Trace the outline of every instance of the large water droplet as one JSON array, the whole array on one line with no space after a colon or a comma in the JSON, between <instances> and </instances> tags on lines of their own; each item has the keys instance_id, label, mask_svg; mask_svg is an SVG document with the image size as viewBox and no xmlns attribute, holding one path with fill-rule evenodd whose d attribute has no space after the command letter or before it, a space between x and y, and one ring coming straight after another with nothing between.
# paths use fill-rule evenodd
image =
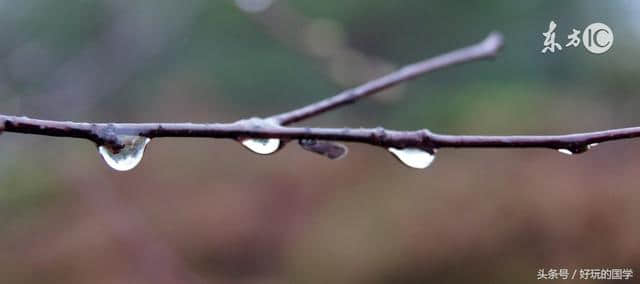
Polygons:
<instances>
[{"instance_id":1,"label":"large water droplet","mask_svg":"<svg viewBox=\"0 0 640 284\"><path fill-rule=\"evenodd\" d=\"M348 152L348 148L343 144L329 141L323 141L308 139L299 139L299 145L304 149L311 152L322 155L328 158L333 160L340 159L346 156Z\"/></svg>"},{"instance_id":2,"label":"large water droplet","mask_svg":"<svg viewBox=\"0 0 640 284\"><path fill-rule=\"evenodd\" d=\"M107 145L100 145L98 148L99 152L109 166L115 170L120 171L127 171L132 169L140 163L146 146L149 143L150 139L146 137L123 135L119 135L118 139L124 146L122 149L116 150Z\"/></svg>"},{"instance_id":3,"label":"large water droplet","mask_svg":"<svg viewBox=\"0 0 640 284\"><path fill-rule=\"evenodd\" d=\"M425 150L417 148L409 148L399 149L391 147L387 149L399 160L405 165L412 168L423 169L428 167L432 163L435 158L435 150Z\"/></svg>"},{"instance_id":4,"label":"large water droplet","mask_svg":"<svg viewBox=\"0 0 640 284\"><path fill-rule=\"evenodd\" d=\"M281 143L279 139L271 138L266 139L258 138L253 138L251 139L245 139L241 141L241 144L250 150L258 154L266 155L271 154L277 151L280 147Z\"/></svg>"}]
</instances>

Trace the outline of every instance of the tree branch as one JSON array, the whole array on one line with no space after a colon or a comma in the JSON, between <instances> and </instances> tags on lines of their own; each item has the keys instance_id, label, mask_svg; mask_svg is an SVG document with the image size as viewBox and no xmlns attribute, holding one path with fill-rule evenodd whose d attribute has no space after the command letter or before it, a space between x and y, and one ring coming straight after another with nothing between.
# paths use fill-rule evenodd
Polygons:
<instances>
[{"instance_id":1,"label":"tree branch","mask_svg":"<svg viewBox=\"0 0 640 284\"><path fill-rule=\"evenodd\" d=\"M326 99L295 110L270 117L266 119L253 118L230 123L197 124L193 123L93 123L44 120L4 115L0 115L0 131L87 139L99 145L107 145L114 149L125 147L119 136L123 135L133 135L151 138L166 137L192 137L225 138L237 140L275 138L285 141L294 140L316 140L364 143L387 148L417 148L427 150L450 147L457 148L467 147L476 148L535 148L565 149L573 153L582 153L595 143L640 137L640 127L635 127L565 135L486 136L462 135L448 135L432 133L428 130L404 131L386 130L382 128L366 129L285 127L284 125L302 120L352 102L428 72L454 65L471 61L495 56L502 45L502 37L497 33L493 33L480 43L407 66L397 71Z\"/></svg>"},{"instance_id":2,"label":"tree branch","mask_svg":"<svg viewBox=\"0 0 640 284\"><path fill-rule=\"evenodd\" d=\"M286 125L306 119L336 108L348 104L353 103L359 99L376 93L423 74L459 64L470 62L476 60L496 57L497 53L503 45L503 39L500 33L495 32L490 34L482 41L473 45L446 53L429 59L406 66L396 71L379 78L375 79L357 87L346 90L332 97L317 102L304 107L270 117L273 120L279 124Z\"/></svg>"},{"instance_id":3,"label":"tree branch","mask_svg":"<svg viewBox=\"0 0 640 284\"><path fill-rule=\"evenodd\" d=\"M189 137L226 138L239 140L251 138L275 138L285 140L297 140L302 139L336 141L363 143L382 147L431 149L440 148L541 148L579 150L591 144L640 137L640 127L635 127L565 135L543 135L499 136L453 135L436 134L428 130L404 131L387 130L383 128L368 129L283 127L260 119L243 120L233 123L200 124L188 123L84 123L43 120L12 116L0 115L0 121L4 131L51 136L81 138L90 140L99 145L118 143L117 135L136 135L150 138L169 137Z\"/></svg>"}]
</instances>

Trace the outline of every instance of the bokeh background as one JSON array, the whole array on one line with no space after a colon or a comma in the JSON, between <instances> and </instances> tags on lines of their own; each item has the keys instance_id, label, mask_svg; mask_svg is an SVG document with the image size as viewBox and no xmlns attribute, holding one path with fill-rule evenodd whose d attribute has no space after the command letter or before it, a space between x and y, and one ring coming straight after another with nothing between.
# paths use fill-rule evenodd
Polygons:
<instances>
[{"instance_id":1,"label":"bokeh background","mask_svg":"<svg viewBox=\"0 0 640 284\"><path fill-rule=\"evenodd\" d=\"M366 145L350 145L349 157L335 162L302 150L294 143L272 156L257 156L230 140L190 139L153 139L140 166L129 172L113 172L98 155L94 144L80 140L5 133L0 136L0 283L19 283L535 283L537 269L632 268L640 274L640 146L633 140L605 143L583 155L567 156L546 149L442 149L433 165L424 171L405 168L384 150ZM559 134L639 125L640 1L498 1L350 0L346 1L282 0L169 1L169 0L0 1L0 113L60 120L114 122L228 122L251 116L266 116L316 101L412 62L476 42L495 30L504 33L506 47L496 60L468 64L433 73L352 105L299 124L307 126L346 127L376 127L410 130L424 128L451 134ZM615 35L614 46L604 55L591 55L582 46L542 55L543 35L552 19L558 24L556 40L564 45L572 28L581 30L593 21L609 24Z\"/></svg>"}]
</instances>

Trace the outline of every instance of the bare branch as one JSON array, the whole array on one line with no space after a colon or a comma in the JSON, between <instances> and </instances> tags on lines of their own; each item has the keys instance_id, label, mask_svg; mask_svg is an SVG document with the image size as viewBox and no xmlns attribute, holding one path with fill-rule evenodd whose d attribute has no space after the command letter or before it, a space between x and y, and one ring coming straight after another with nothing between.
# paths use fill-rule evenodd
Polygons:
<instances>
[{"instance_id":1,"label":"bare branch","mask_svg":"<svg viewBox=\"0 0 640 284\"><path fill-rule=\"evenodd\" d=\"M337 128L319 128L285 127L270 123L258 124L259 120L243 120L233 123L202 124L186 123L84 123L55 121L0 115L0 121L4 131L42 135L88 139L99 145L118 143L117 135L136 135L150 138L169 137L195 137L241 139L256 138L275 138L285 140L294 140L305 139L364 143L382 147L431 149L436 148L538 148L567 149L576 152L591 144L640 137L640 127L635 127L565 135L487 136L463 135L446 135L433 133L428 130L404 131L386 130L382 128L365 129Z\"/></svg>"},{"instance_id":2,"label":"bare branch","mask_svg":"<svg viewBox=\"0 0 640 284\"><path fill-rule=\"evenodd\" d=\"M306 119L347 104L352 103L362 98L376 93L423 74L455 65L470 62L476 60L496 57L497 53L503 45L503 39L500 33L495 32L490 34L482 41L473 45L447 53L406 66L396 71L379 78L375 79L357 87L346 90L332 97L317 102L304 107L269 117L279 124L286 125Z\"/></svg>"},{"instance_id":3,"label":"bare branch","mask_svg":"<svg viewBox=\"0 0 640 284\"><path fill-rule=\"evenodd\" d=\"M124 147L120 135L133 135L151 138L166 137L191 137L224 138L237 140L274 138L285 141L294 140L315 140L363 143L388 148L416 148L428 150L450 147L455 148L538 148L565 149L573 153L583 152L596 143L640 137L640 127L635 127L565 135L486 136L437 134L425 129L413 131L399 131L376 128L372 129L287 127L283 126L321 113L349 103L425 73L457 64L494 56L502 45L502 38L498 33L493 33L480 43L430 59L407 66L395 72L311 105L265 119L253 118L231 123L198 124L190 123L93 123L43 120L12 116L0 115L0 131L87 139L99 145L106 145L116 148Z\"/></svg>"}]
</instances>

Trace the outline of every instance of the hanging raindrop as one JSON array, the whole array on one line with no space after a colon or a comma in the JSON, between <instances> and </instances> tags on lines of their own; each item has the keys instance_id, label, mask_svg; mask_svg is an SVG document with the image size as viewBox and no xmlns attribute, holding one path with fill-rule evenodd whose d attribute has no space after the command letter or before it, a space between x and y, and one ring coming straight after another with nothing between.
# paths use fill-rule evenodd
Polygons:
<instances>
[{"instance_id":1,"label":"hanging raindrop","mask_svg":"<svg viewBox=\"0 0 640 284\"><path fill-rule=\"evenodd\" d=\"M147 144L151 140L147 137L124 135L118 135L118 139L124 146L122 149L116 150L107 145L100 145L98 148L99 152L109 166L115 170L120 171L127 171L132 169L138 165L142 158Z\"/></svg>"},{"instance_id":2,"label":"hanging raindrop","mask_svg":"<svg viewBox=\"0 0 640 284\"><path fill-rule=\"evenodd\" d=\"M301 147L306 150L326 157L333 160L344 158L348 154L348 149L344 144L328 141L322 141L310 139L302 139L298 141L298 142Z\"/></svg>"},{"instance_id":3,"label":"hanging raindrop","mask_svg":"<svg viewBox=\"0 0 640 284\"><path fill-rule=\"evenodd\" d=\"M592 144L584 145L580 145L570 148L563 148L557 149L557 151L563 154L567 155L571 155L584 153L588 151L590 149L596 146L597 146L597 142Z\"/></svg>"},{"instance_id":4,"label":"hanging raindrop","mask_svg":"<svg viewBox=\"0 0 640 284\"><path fill-rule=\"evenodd\" d=\"M391 147L387 149L400 161L405 165L412 168L422 169L426 168L431 165L431 164L435 158L435 149L424 150L417 148L409 148L399 149Z\"/></svg>"},{"instance_id":5,"label":"hanging raindrop","mask_svg":"<svg viewBox=\"0 0 640 284\"><path fill-rule=\"evenodd\" d=\"M563 154L568 155L572 155L574 154L571 150L563 148L559 149L557 149L557 151Z\"/></svg>"},{"instance_id":6,"label":"hanging raindrop","mask_svg":"<svg viewBox=\"0 0 640 284\"><path fill-rule=\"evenodd\" d=\"M257 154L266 155L271 154L277 151L280 147L281 143L279 139L271 138L266 139L258 138L253 138L251 139L245 139L241 140L241 144L250 150Z\"/></svg>"},{"instance_id":7,"label":"hanging raindrop","mask_svg":"<svg viewBox=\"0 0 640 284\"><path fill-rule=\"evenodd\" d=\"M274 153L284 146L281 140L276 138L244 138L240 137L238 140L243 146L255 153L263 155L268 155ZM249 118L251 119L242 120L238 122L250 129L260 129L270 127L275 127L280 126L271 120L259 118Z\"/></svg>"}]
</instances>

